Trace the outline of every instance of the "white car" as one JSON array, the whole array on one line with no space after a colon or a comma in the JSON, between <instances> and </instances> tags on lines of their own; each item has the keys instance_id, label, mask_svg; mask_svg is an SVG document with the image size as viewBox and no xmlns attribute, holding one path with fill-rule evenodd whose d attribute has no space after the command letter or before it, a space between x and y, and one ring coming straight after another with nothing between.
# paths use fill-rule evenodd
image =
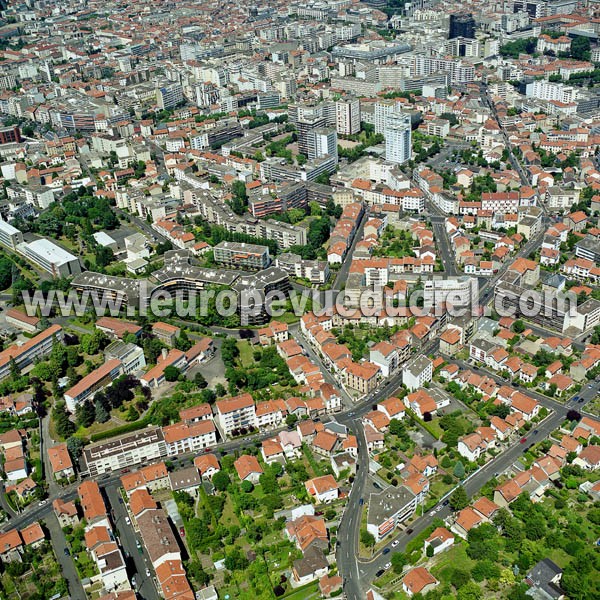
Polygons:
<instances>
[{"instance_id":1,"label":"white car","mask_svg":"<svg viewBox=\"0 0 600 600\"><path fill-rule=\"evenodd\" d=\"M392 548L394 548L398 546L400 542L399 540L395 540L391 545Z\"/></svg>"},{"instance_id":2,"label":"white car","mask_svg":"<svg viewBox=\"0 0 600 600\"><path fill-rule=\"evenodd\" d=\"M129 516L126 516L125 519L125 521L127 525L131 525L131 521Z\"/></svg>"},{"instance_id":3,"label":"white car","mask_svg":"<svg viewBox=\"0 0 600 600\"><path fill-rule=\"evenodd\" d=\"M150 570L147 568L145 571L146 577L150 577L151 575Z\"/></svg>"},{"instance_id":4,"label":"white car","mask_svg":"<svg viewBox=\"0 0 600 600\"><path fill-rule=\"evenodd\" d=\"M383 568L385 569L383 570L387 570L390 569L392 565L391 562L389 562L385 564Z\"/></svg>"}]
</instances>

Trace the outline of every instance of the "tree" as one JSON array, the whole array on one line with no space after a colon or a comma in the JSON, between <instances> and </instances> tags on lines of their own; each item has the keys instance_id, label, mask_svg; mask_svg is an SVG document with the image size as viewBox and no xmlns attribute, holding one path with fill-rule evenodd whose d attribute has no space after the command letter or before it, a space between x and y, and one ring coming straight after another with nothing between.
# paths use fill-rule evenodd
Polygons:
<instances>
[{"instance_id":1,"label":"tree","mask_svg":"<svg viewBox=\"0 0 600 600\"><path fill-rule=\"evenodd\" d=\"M520 334L524 332L526 328L525 324L522 320L518 319L513 323L512 328L513 332Z\"/></svg>"},{"instance_id":2,"label":"tree","mask_svg":"<svg viewBox=\"0 0 600 600\"><path fill-rule=\"evenodd\" d=\"M221 356L224 363L226 367L230 367L234 366L235 359L239 356L239 349L236 341L234 338L228 337L223 342L221 348Z\"/></svg>"},{"instance_id":3,"label":"tree","mask_svg":"<svg viewBox=\"0 0 600 600\"><path fill-rule=\"evenodd\" d=\"M543 518L540 516L529 517L525 523L525 534L528 539L533 540L538 540L545 536L546 530L546 525Z\"/></svg>"},{"instance_id":4,"label":"tree","mask_svg":"<svg viewBox=\"0 0 600 600\"><path fill-rule=\"evenodd\" d=\"M96 400L95 405L95 420L99 423L103 423L107 422L110 418L110 414L107 410L103 402Z\"/></svg>"},{"instance_id":5,"label":"tree","mask_svg":"<svg viewBox=\"0 0 600 600\"><path fill-rule=\"evenodd\" d=\"M243 215L247 211L248 203L248 199L246 190L246 186L241 180L235 180L232 185L232 193L233 197L229 203L232 209L235 213L239 215Z\"/></svg>"},{"instance_id":6,"label":"tree","mask_svg":"<svg viewBox=\"0 0 600 600\"><path fill-rule=\"evenodd\" d=\"M468 571L460 569L453 569L450 579L451 584L458 590L467 584L470 580L470 575Z\"/></svg>"},{"instance_id":7,"label":"tree","mask_svg":"<svg viewBox=\"0 0 600 600\"><path fill-rule=\"evenodd\" d=\"M249 481L248 480L244 480L241 485L241 488L244 493L251 493L254 489L254 485Z\"/></svg>"},{"instance_id":8,"label":"tree","mask_svg":"<svg viewBox=\"0 0 600 600\"><path fill-rule=\"evenodd\" d=\"M239 548L236 547L226 555L224 563L225 567L230 571L243 570L247 568L249 564L248 559L244 556Z\"/></svg>"},{"instance_id":9,"label":"tree","mask_svg":"<svg viewBox=\"0 0 600 600\"><path fill-rule=\"evenodd\" d=\"M181 374L181 370L172 365L168 365L164 370L164 377L167 382L172 382L177 381Z\"/></svg>"},{"instance_id":10,"label":"tree","mask_svg":"<svg viewBox=\"0 0 600 600\"><path fill-rule=\"evenodd\" d=\"M77 424L82 427L88 427L92 425L95 419L95 410L94 406L91 401L86 401L78 404L75 412Z\"/></svg>"},{"instance_id":11,"label":"tree","mask_svg":"<svg viewBox=\"0 0 600 600\"><path fill-rule=\"evenodd\" d=\"M195 385L199 388L202 389L206 388L208 384L204 376L199 372L198 371L195 375L194 380Z\"/></svg>"},{"instance_id":12,"label":"tree","mask_svg":"<svg viewBox=\"0 0 600 600\"><path fill-rule=\"evenodd\" d=\"M426 555L429 559L430 558L434 556L434 550L433 546L429 544L426 549Z\"/></svg>"},{"instance_id":13,"label":"tree","mask_svg":"<svg viewBox=\"0 0 600 600\"><path fill-rule=\"evenodd\" d=\"M577 36L571 41L570 51L571 57L578 60L586 61L590 61L590 42L589 38L582 36Z\"/></svg>"},{"instance_id":14,"label":"tree","mask_svg":"<svg viewBox=\"0 0 600 600\"><path fill-rule=\"evenodd\" d=\"M395 573L401 573L404 567L407 563L407 558L405 554L400 552L393 553L391 560L392 566Z\"/></svg>"},{"instance_id":15,"label":"tree","mask_svg":"<svg viewBox=\"0 0 600 600\"><path fill-rule=\"evenodd\" d=\"M295 414L291 413L286 416L286 424L288 427L292 427L296 425L298 418Z\"/></svg>"},{"instance_id":16,"label":"tree","mask_svg":"<svg viewBox=\"0 0 600 600\"><path fill-rule=\"evenodd\" d=\"M362 529L360 533L360 538L361 542L364 546L368 548L372 548L375 544L375 537L369 532L365 529Z\"/></svg>"},{"instance_id":17,"label":"tree","mask_svg":"<svg viewBox=\"0 0 600 600\"><path fill-rule=\"evenodd\" d=\"M473 579L477 582L482 582L483 580L498 579L500 576L500 569L497 564L488 559L477 562L471 573Z\"/></svg>"},{"instance_id":18,"label":"tree","mask_svg":"<svg viewBox=\"0 0 600 600\"><path fill-rule=\"evenodd\" d=\"M456 464L453 471L454 476L457 477L461 481L465 474L465 469L463 464L459 459Z\"/></svg>"},{"instance_id":19,"label":"tree","mask_svg":"<svg viewBox=\"0 0 600 600\"><path fill-rule=\"evenodd\" d=\"M181 330L180 336L175 339L175 348L184 352L186 352L192 347L192 343L189 338L185 330Z\"/></svg>"},{"instance_id":20,"label":"tree","mask_svg":"<svg viewBox=\"0 0 600 600\"><path fill-rule=\"evenodd\" d=\"M222 492L226 490L230 483L229 476L224 471L219 471L214 475L212 479L212 483L217 491Z\"/></svg>"},{"instance_id":21,"label":"tree","mask_svg":"<svg viewBox=\"0 0 600 600\"><path fill-rule=\"evenodd\" d=\"M461 587L456 596L457 600L480 600L483 596L482 591L476 583L472 582L468 582L462 587Z\"/></svg>"},{"instance_id":22,"label":"tree","mask_svg":"<svg viewBox=\"0 0 600 600\"><path fill-rule=\"evenodd\" d=\"M90 355L95 355L108 344L109 340L105 333L101 330L97 330L92 334L85 334L81 336L80 343L80 348L83 353Z\"/></svg>"},{"instance_id":23,"label":"tree","mask_svg":"<svg viewBox=\"0 0 600 600\"><path fill-rule=\"evenodd\" d=\"M453 493L450 497L449 502L451 508L455 511L461 510L468 505L469 501L466 491L463 486L459 486Z\"/></svg>"},{"instance_id":24,"label":"tree","mask_svg":"<svg viewBox=\"0 0 600 600\"><path fill-rule=\"evenodd\" d=\"M70 420L66 409L66 405L64 401L58 401L55 405L52 412L52 416L54 420L57 433L63 438L67 438L75 432L76 428L75 424Z\"/></svg>"},{"instance_id":25,"label":"tree","mask_svg":"<svg viewBox=\"0 0 600 600\"><path fill-rule=\"evenodd\" d=\"M73 436L68 438L66 443L68 451L74 463L78 461L82 453L85 446L85 441L78 437Z\"/></svg>"}]
</instances>

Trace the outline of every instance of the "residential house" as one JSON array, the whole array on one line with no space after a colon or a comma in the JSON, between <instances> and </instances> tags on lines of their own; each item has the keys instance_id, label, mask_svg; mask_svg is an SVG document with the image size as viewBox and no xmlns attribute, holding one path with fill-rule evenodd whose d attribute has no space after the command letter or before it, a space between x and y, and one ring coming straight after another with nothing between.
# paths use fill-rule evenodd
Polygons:
<instances>
[{"instance_id":1,"label":"residential house","mask_svg":"<svg viewBox=\"0 0 600 600\"><path fill-rule=\"evenodd\" d=\"M451 547L454 543L454 535L444 527L437 527L425 541L424 546L425 552L431 545L434 555L441 553Z\"/></svg>"},{"instance_id":2,"label":"residential house","mask_svg":"<svg viewBox=\"0 0 600 600\"><path fill-rule=\"evenodd\" d=\"M425 567L416 567L407 573L402 580L402 588L408 596L412 596L416 594L425 594L434 589L440 583Z\"/></svg>"},{"instance_id":3,"label":"residential house","mask_svg":"<svg viewBox=\"0 0 600 600\"><path fill-rule=\"evenodd\" d=\"M234 462L234 466L241 481L249 481L254 484L258 484L261 473L263 475L263 470L255 456L247 455L242 455Z\"/></svg>"},{"instance_id":4,"label":"residential house","mask_svg":"<svg viewBox=\"0 0 600 600\"><path fill-rule=\"evenodd\" d=\"M308 493L316 499L318 503L328 503L339 498L339 488L337 483L332 475L324 475L307 481L305 483L305 487Z\"/></svg>"}]
</instances>

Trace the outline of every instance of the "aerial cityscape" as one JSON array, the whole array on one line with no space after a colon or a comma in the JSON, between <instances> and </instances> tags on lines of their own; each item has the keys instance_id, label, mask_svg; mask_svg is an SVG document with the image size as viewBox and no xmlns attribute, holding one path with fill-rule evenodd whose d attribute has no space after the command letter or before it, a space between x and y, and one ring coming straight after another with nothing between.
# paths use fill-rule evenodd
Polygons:
<instances>
[{"instance_id":1,"label":"aerial cityscape","mask_svg":"<svg viewBox=\"0 0 600 600\"><path fill-rule=\"evenodd\" d=\"M145 0L0 0L0 600L315 600L328 597L349 600L591 600L600 598L600 0L331 0L240 2Z\"/></svg>"}]
</instances>

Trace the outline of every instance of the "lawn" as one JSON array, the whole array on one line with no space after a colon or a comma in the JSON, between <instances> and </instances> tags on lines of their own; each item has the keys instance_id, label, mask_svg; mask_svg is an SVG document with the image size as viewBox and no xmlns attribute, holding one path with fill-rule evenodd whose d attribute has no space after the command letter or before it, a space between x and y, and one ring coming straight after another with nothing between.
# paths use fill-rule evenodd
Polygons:
<instances>
[{"instance_id":1,"label":"lawn","mask_svg":"<svg viewBox=\"0 0 600 600\"><path fill-rule=\"evenodd\" d=\"M435 565L430 569L433 575L441 581L449 581L452 571L456 570L471 571L476 562L469 558L466 553L466 544L459 542L449 550L440 554L436 559Z\"/></svg>"},{"instance_id":2,"label":"lawn","mask_svg":"<svg viewBox=\"0 0 600 600\"><path fill-rule=\"evenodd\" d=\"M289 600L309 600L313 598L320 598L321 596L318 587L318 582L313 582L303 587L298 588L289 594L283 596L284 599Z\"/></svg>"},{"instance_id":3,"label":"lawn","mask_svg":"<svg viewBox=\"0 0 600 600\"><path fill-rule=\"evenodd\" d=\"M252 367L255 363L253 355L253 349L250 343L246 341L239 341L237 345L240 353L239 358L242 368L248 368Z\"/></svg>"}]
</instances>

